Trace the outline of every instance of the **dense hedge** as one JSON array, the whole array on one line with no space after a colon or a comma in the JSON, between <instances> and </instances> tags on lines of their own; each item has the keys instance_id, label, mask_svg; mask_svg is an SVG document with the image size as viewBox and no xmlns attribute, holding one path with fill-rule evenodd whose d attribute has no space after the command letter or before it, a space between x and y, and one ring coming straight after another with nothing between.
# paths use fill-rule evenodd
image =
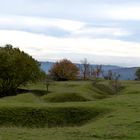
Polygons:
<instances>
[{"instance_id":1,"label":"dense hedge","mask_svg":"<svg viewBox=\"0 0 140 140\"><path fill-rule=\"evenodd\" d=\"M47 127L66 126L70 126L81 125L94 118L105 111L104 109L95 108L87 107L41 107L22 107L16 106L12 107L8 107L4 106L6 107L0 107L0 125L5 126L15 126L34 127Z\"/></svg>"}]
</instances>

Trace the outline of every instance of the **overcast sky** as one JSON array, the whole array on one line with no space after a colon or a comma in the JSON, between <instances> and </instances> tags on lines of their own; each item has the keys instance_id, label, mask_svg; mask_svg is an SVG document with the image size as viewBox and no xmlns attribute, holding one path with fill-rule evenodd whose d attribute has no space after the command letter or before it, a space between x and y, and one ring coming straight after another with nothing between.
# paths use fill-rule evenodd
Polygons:
<instances>
[{"instance_id":1,"label":"overcast sky","mask_svg":"<svg viewBox=\"0 0 140 140\"><path fill-rule=\"evenodd\" d=\"M40 61L55 61L63 58L67 58L75 62L79 62L86 57L90 63L103 64L111 64L125 66L140 66L140 0L0 0L0 45L11 44L16 47L18 47L31 55L35 58Z\"/></svg>"}]
</instances>

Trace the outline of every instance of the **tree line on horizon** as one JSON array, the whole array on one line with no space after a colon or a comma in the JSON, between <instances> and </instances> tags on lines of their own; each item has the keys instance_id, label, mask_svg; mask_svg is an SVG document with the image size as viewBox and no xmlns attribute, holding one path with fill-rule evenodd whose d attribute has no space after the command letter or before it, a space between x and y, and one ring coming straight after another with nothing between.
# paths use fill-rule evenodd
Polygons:
<instances>
[{"instance_id":1,"label":"tree line on horizon","mask_svg":"<svg viewBox=\"0 0 140 140\"><path fill-rule=\"evenodd\" d=\"M99 82L102 74L102 78L106 80L111 80L115 87L118 83L118 81L120 77L120 75L116 73L114 73L110 70L105 74L103 70L101 65L97 65L96 67L92 67L88 62L87 59L84 59L79 67L77 65L66 59L63 59L55 63L51 69L50 68L49 74L47 74L43 71L42 71L40 67L40 63L31 56L18 48L15 48L11 45L10 44L0 47L0 97L2 97L16 94L19 87L23 85L25 85L29 82L33 82L41 80L45 80L47 84L45 85L49 85L49 79L55 80L57 81L78 80L92 80L94 85L95 84ZM140 80L140 69L138 69L136 73L137 79Z\"/></svg>"}]
</instances>

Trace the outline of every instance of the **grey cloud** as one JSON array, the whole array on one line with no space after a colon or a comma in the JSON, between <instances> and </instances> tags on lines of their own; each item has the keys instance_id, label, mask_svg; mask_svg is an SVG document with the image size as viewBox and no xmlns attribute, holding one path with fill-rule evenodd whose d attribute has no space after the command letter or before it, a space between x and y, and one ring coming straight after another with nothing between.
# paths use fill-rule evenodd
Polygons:
<instances>
[{"instance_id":1,"label":"grey cloud","mask_svg":"<svg viewBox=\"0 0 140 140\"><path fill-rule=\"evenodd\" d=\"M136 5L140 4L140 2L136 0L91 0L46 0L11 0L13 1L7 0L0 0L0 13L10 15L8 14L16 15L35 16L43 17L58 18L62 18L74 20L89 21L94 21L95 17L97 19L104 19L104 20L108 17L104 17L104 12L109 9L115 7L116 5L121 6L122 4L125 5L131 5L131 3L134 4L136 3Z\"/></svg>"},{"instance_id":2,"label":"grey cloud","mask_svg":"<svg viewBox=\"0 0 140 140\"><path fill-rule=\"evenodd\" d=\"M125 67L140 66L140 58L134 57L130 57L110 56L98 55L94 55L83 53L85 54L71 53L57 53L57 58L61 59L66 58L67 58L73 61L74 62L80 63L82 59L83 60L85 58L87 58L90 63L93 64L102 64L109 65L111 64ZM54 59L56 55L55 53L53 54L48 54L47 57L48 55L48 60L51 60L51 62L53 57ZM40 60L42 60L41 58ZM45 62L45 59L44 60Z\"/></svg>"},{"instance_id":3,"label":"grey cloud","mask_svg":"<svg viewBox=\"0 0 140 140\"><path fill-rule=\"evenodd\" d=\"M55 26L48 26L50 27L46 26L47 27L41 26L36 26L34 27L26 25L27 26L25 26L21 24L22 25L18 24L20 25L14 24L9 24L11 25L7 24L7 25L0 24L0 30L12 30L23 31L33 33L39 34L43 34L48 36L59 37L66 37L72 34L71 33L71 32Z\"/></svg>"}]
</instances>

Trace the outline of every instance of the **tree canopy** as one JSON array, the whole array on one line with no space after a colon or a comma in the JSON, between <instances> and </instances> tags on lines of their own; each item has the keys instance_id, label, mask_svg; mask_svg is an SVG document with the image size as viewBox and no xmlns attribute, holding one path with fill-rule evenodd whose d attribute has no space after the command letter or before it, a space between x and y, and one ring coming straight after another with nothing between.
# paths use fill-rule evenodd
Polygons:
<instances>
[{"instance_id":1,"label":"tree canopy","mask_svg":"<svg viewBox=\"0 0 140 140\"><path fill-rule=\"evenodd\" d=\"M40 69L40 64L28 54L22 51L21 52L19 48L13 48L13 46L11 45L7 45L3 47L0 47L0 96L6 96L15 94L18 87L25 84L30 81L34 81L38 79L43 73Z\"/></svg>"},{"instance_id":2,"label":"tree canopy","mask_svg":"<svg viewBox=\"0 0 140 140\"><path fill-rule=\"evenodd\" d=\"M52 76L54 80L61 80L59 81L63 80L61 81L66 80L74 80L77 76L79 73L79 68L69 60L65 59L64 59L60 61L55 63L51 69L50 71L50 75Z\"/></svg>"},{"instance_id":3,"label":"tree canopy","mask_svg":"<svg viewBox=\"0 0 140 140\"><path fill-rule=\"evenodd\" d=\"M138 80L140 80L140 68L138 69L137 70L135 74L136 75Z\"/></svg>"}]
</instances>

